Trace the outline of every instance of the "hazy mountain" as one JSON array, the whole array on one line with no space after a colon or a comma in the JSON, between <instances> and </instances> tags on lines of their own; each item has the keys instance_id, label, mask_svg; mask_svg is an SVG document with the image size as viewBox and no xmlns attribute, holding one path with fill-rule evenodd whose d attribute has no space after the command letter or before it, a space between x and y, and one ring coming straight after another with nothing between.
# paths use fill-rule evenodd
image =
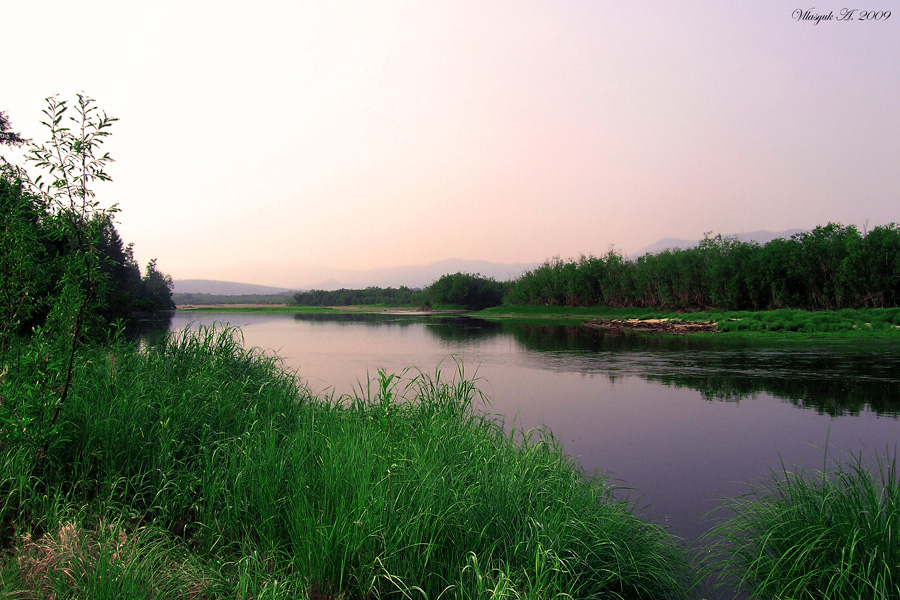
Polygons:
<instances>
[{"instance_id":1,"label":"hazy mountain","mask_svg":"<svg viewBox=\"0 0 900 600\"><path fill-rule=\"evenodd\" d=\"M277 294L297 290L291 290L283 288L232 282L196 279L188 280L173 280L173 294L198 293L218 295L256 295Z\"/></svg>"},{"instance_id":2,"label":"hazy mountain","mask_svg":"<svg viewBox=\"0 0 900 600\"><path fill-rule=\"evenodd\" d=\"M668 249L682 249L694 247L702 240L689 240L674 238L663 238L629 255L632 259L645 254L655 254ZM782 238L786 239L797 233L808 231L801 229L792 229L779 232L761 231L745 232L723 236L724 237L735 237L739 240L745 242L755 241L761 245L763 245L775 239Z\"/></svg>"},{"instance_id":3,"label":"hazy mountain","mask_svg":"<svg viewBox=\"0 0 900 600\"><path fill-rule=\"evenodd\" d=\"M422 288L428 286L443 275L460 272L467 273L476 273L502 281L516 278L526 271L535 268L539 263L526 263L504 264L473 260L448 259L425 265L421 265L364 270L318 269L315 275L305 274L293 289L211 280L174 280L174 293L203 293L221 295L277 294L289 291L316 289L333 290L342 288L361 289L368 287L396 287Z\"/></svg>"},{"instance_id":4,"label":"hazy mountain","mask_svg":"<svg viewBox=\"0 0 900 600\"><path fill-rule=\"evenodd\" d=\"M516 278L525 271L536 267L539 263L523 263L505 264L474 260L448 259L424 265L371 269L367 270L334 270L329 272L329 276L309 284L303 283L302 287L306 289L318 289L331 290L343 288L359 289L371 286L378 287L401 287L420 288L428 286L443 275L460 272L467 273L478 273L486 277L491 277L499 281L504 281Z\"/></svg>"}]
</instances>

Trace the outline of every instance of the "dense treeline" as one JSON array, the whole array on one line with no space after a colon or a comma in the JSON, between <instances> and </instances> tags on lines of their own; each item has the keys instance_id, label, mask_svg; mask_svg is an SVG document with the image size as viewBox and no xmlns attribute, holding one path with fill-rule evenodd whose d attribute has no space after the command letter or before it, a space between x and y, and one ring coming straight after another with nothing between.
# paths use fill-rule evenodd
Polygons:
<instances>
[{"instance_id":1,"label":"dense treeline","mask_svg":"<svg viewBox=\"0 0 900 600\"><path fill-rule=\"evenodd\" d=\"M342 289L329 291L323 290L313 290L297 292L293 297L293 303L302 306L346 306L369 305L408 306L421 306L426 302L423 290L410 288L403 286L396 288L383 288L371 286L364 289Z\"/></svg>"},{"instance_id":2,"label":"dense treeline","mask_svg":"<svg viewBox=\"0 0 900 600\"><path fill-rule=\"evenodd\" d=\"M246 304L275 305L284 305L293 303L293 297L291 293L271 294L247 294L233 295L187 292L175 292L172 297L175 305L223 305Z\"/></svg>"},{"instance_id":3,"label":"dense treeline","mask_svg":"<svg viewBox=\"0 0 900 600\"><path fill-rule=\"evenodd\" d=\"M425 289L413 289L403 286L396 288L369 287L364 289L314 290L299 292L293 296L293 303L302 306L359 306L370 305L427 307L448 306L477 310L501 304L508 285L478 274L457 273L444 275Z\"/></svg>"},{"instance_id":4,"label":"dense treeline","mask_svg":"<svg viewBox=\"0 0 900 600\"><path fill-rule=\"evenodd\" d=\"M613 308L645 308L683 310L770 310L788 308L812 310L894 307L900 305L900 227L893 222L862 233L855 226L830 223L785 239L776 239L764 245L716 235L691 248L668 250L631 259L611 249L605 256L583 255L573 260L552 259L511 282L501 282L475 274L446 274L423 290L370 287L364 290L309 291L295 294L293 303L305 306L379 305L408 306L454 306L475 310L501 305L602 306Z\"/></svg>"},{"instance_id":5,"label":"dense treeline","mask_svg":"<svg viewBox=\"0 0 900 600\"><path fill-rule=\"evenodd\" d=\"M527 273L514 282L504 299L504 303L575 306L644 307L680 309L716 308L726 310L753 310L795 308L815 310L860 307L891 307L900 304L900 226L893 223L861 233L856 227L830 223L785 239L776 239L764 245L720 236L708 237L695 247L650 254L631 260L612 250L603 257L583 256L576 260L564 261L556 258Z\"/></svg>"}]
</instances>

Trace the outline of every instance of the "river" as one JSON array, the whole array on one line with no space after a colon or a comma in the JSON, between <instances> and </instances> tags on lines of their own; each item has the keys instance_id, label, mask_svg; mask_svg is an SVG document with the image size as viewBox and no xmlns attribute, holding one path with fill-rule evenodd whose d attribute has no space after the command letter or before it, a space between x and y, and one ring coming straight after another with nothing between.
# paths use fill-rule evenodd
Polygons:
<instances>
[{"instance_id":1,"label":"river","mask_svg":"<svg viewBox=\"0 0 900 600\"><path fill-rule=\"evenodd\" d=\"M722 337L693 338L610 333L582 326L538 325L454 317L377 314L296 315L177 312L169 328L174 331L216 323L241 327L245 345L275 352L315 393L339 396L358 389L380 369L398 374L411 367L433 375L439 367L444 378L455 375L460 365L467 377L475 377L491 404L478 407L503 418L507 427L528 428L546 425L588 474L604 472L631 497L639 511L690 543L710 526L708 514L726 499L747 491L747 482L759 482L784 465L821 468L826 460L862 453L867 461L894 449L900 433L900 344L894 339L828 340L824 341L732 340Z\"/></svg>"}]
</instances>

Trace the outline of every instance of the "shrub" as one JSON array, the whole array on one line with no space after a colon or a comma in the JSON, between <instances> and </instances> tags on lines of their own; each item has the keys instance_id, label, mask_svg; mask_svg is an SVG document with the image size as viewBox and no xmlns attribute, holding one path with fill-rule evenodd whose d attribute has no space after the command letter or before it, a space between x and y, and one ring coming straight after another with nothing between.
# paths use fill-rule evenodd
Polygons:
<instances>
[{"instance_id":1,"label":"shrub","mask_svg":"<svg viewBox=\"0 0 900 600\"><path fill-rule=\"evenodd\" d=\"M473 310L478 310L502 304L505 288L504 284L498 282L492 278L483 277L479 274L471 274L457 273L444 275L426 289L426 296L432 304L454 305Z\"/></svg>"}]
</instances>

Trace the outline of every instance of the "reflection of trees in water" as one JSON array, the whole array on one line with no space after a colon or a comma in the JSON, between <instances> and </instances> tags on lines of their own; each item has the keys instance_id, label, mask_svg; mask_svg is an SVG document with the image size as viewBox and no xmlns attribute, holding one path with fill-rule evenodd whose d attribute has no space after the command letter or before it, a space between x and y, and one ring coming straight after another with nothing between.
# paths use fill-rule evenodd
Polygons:
<instances>
[{"instance_id":1,"label":"reflection of trees in water","mask_svg":"<svg viewBox=\"0 0 900 600\"><path fill-rule=\"evenodd\" d=\"M504 321L502 329L524 347L541 358L541 362L554 368L564 368L574 362L578 368L610 375L635 375L651 381L698 390L705 400L735 402L764 393L786 400L797 406L833 416L858 414L868 408L877 414L900 415L900 351L883 340L864 340L826 344L804 343L776 346L759 342L611 332L576 326L532 325ZM559 353L580 356L580 361L561 360Z\"/></svg>"},{"instance_id":2,"label":"reflection of trees in water","mask_svg":"<svg viewBox=\"0 0 900 600\"><path fill-rule=\"evenodd\" d=\"M710 347L709 340L704 339L642 334L643 333L611 331L579 325L543 325L502 322L504 332L510 334L526 349L540 352L589 351L601 351L610 352L644 350L681 350Z\"/></svg>"},{"instance_id":3,"label":"reflection of trees in water","mask_svg":"<svg viewBox=\"0 0 900 600\"><path fill-rule=\"evenodd\" d=\"M344 312L331 313L293 314L294 320L315 324L364 325L373 326L404 327L425 322L428 316L409 314L362 313Z\"/></svg>"},{"instance_id":4,"label":"reflection of trees in water","mask_svg":"<svg viewBox=\"0 0 900 600\"><path fill-rule=\"evenodd\" d=\"M467 344L477 341L481 341L502 336L506 333L500 323L478 319L463 317L452 317L450 318L435 318L426 322L425 329L431 334L442 342L452 344Z\"/></svg>"},{"instance_id":5,"label":"reflection of trees in water","mask_svg":"<svg viewBox=\"0 0 900 600\"><path fill-rule=\"evenodd\" d=\"M478 341L505 334L499 323L457 315L442 315L382 313L321 313L319 314L295 314L293 319L314 324L335 323L343 325L363 325L377 327L408 327L414 325L424 324L425 330L443 342L452 343Z\"/></svg>"},{"instance_id":6,"label":"reflection of trees in water","mask_svg":"<svg viewBox=\"0 0 900 600\"><path fill-rule=\"evenodd\" d=\"M172 325L173 312L160 312L148 317L139 319L131 319L125 322L125 335L126 339L136 342L140 345L147 345L152 344L168 333Z\"/></svg>"},{"instance_id":7,"label":"reflection of trees in water","mask_svg":"<svg viewBox=\"0 0 900 600\"><path fill-rule=\"evenodd\" d=\"M703 377L681 377L669 375L655 376L648 373L645 378L680 387L687 387L699 391L704 399L710 401L738 401L763 393L785 400L801 408L808 408L829 416L857 415L867 409L879 415L894 416L900 414L900 383L859 379L850 381L834 378L802 376L770 378L760 376L751 378L744 376L730 376L726 374L713 374Z\"/></svg>"}]
</instances>

